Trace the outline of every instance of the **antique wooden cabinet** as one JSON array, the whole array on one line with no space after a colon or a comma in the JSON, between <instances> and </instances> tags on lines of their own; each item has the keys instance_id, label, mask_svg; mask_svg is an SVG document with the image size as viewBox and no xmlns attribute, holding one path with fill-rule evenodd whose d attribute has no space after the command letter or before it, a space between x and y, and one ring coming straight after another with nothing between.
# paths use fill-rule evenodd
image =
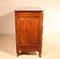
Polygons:
<instances>
[{"instance_id":1,"label":"antique wooden cabinet","mask_svg":"<svg viewBox=\"0 0 60 59\"><path fill-rule=\"evenodd\" d=\"M41 56L42 48L42 31L43 25L42 24L43 18L43 14L42 10L39 10L35 11L15 11L15 21L16 35L16 51L18 56L20 52L23 51L27 52L34 51L38 51L39 52L39 56Z\"/></svg>"}]
</instances>

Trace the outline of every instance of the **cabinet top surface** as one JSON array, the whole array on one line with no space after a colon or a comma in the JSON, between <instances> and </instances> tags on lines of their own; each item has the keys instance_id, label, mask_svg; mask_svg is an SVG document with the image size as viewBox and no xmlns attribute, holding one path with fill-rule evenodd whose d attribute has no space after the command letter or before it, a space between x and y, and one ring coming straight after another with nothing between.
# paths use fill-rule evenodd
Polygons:
<instances>
[{"instance_id":1,"label":"cabinet top surface","mask_svg":"<svg viewBox=\"0 0 60 59\"><path fill-rule=\"evenodd\" d=\"M17 10L19 11L16 10L15 12L43 12L43 10Z\"/></svg>"}]
</instances>

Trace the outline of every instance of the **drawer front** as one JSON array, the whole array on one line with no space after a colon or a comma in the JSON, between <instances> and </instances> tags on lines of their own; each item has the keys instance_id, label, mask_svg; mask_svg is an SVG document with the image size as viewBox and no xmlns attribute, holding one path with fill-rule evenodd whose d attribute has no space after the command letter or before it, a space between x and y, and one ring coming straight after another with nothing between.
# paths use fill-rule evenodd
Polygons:
<instances>
[{"instance_id":1,"label":"drawer front","mask_svg":"<svg viewBox=\"0 0 60 59\"><path fill-rule=\"evenodd\" d=\"M40 16L40 12L26 12L28 11L23 12L19 11L21 12L16 12L16 14L15 14L17 18L39 18Z\"/></svg>"},{"instance_id":2,"label":"drawer front","mask_svg":"<svg viewBox=\"0 0 60 59\"><path fill-rule=\"evenodd\" d=\"M26 52L30 51L34 51L38 50L38 46L40 46L36 44L34 45L30 46L32 45L18 45L18 49L22 51L26 51Z\"/></svg>"}]
</instances>

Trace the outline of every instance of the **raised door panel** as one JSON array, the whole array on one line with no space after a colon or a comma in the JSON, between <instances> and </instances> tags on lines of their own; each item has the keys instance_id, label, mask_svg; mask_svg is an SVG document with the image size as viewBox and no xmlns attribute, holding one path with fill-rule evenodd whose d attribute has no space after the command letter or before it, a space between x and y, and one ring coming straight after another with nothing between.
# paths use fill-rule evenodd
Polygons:
<instances>
[{"instance_id":1,"label":"raised door panel","mask_svg":"<svg viewBox=\"0 0 60 59\"><path fill-rule=\"evenodd\" d=\"M18 39L17 37L18 41L18 43L21 44L25 45L30 44L38 44L39 42L38 38L39 34L38 35L39 29L38 25L39 27L39 19L38 15L35 14L34 16L33 14L35 13L31 14L30 12L26 13L24 13L22 12L21 14L19 13L20 14L17 18L16 23L16 28L17 26L16 30ZM20 15L22 14L22 16ZM31 16L32 14L33 16ZM31 15L28 15L29 14Z\"/></svg>"}]
</instances>

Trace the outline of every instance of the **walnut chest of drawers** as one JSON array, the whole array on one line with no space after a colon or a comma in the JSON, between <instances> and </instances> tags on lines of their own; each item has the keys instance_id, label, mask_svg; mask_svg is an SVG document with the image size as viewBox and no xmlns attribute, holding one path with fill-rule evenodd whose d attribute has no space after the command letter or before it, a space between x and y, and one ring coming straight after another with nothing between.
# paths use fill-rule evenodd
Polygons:
<instances>
[{"instance_id":1,"label":"walnut chest of drawers","mask_svg":"<svg viewBox=\"0 0 60 59\"><path fill-rule=\"evenodd\" d=\"M42 25L43 21L42 23L43 19L43 13L40 9L40 11L38 10L36 11L15 11L15 22L16 36L16 51L18 56L20 52L23 51L27 52L38 51L39 52L39 56L41 56L42 48L42 30L43 26Z\"/></svg>"}]
</instances>

